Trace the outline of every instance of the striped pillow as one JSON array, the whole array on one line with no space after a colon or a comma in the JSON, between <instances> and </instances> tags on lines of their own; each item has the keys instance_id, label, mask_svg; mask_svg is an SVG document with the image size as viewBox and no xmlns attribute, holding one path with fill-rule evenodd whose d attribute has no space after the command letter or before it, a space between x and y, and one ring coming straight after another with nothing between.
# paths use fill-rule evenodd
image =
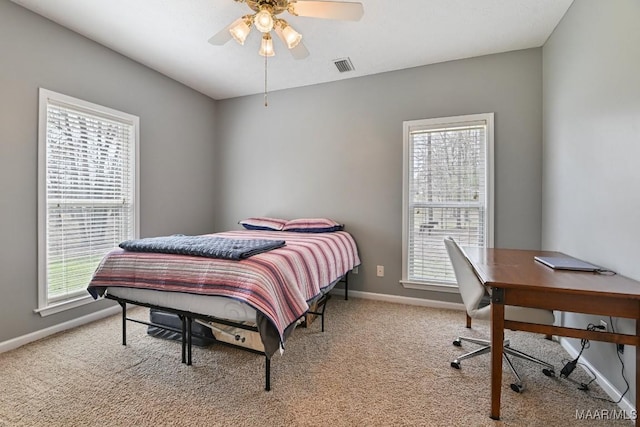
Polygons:
<instances>
[{"instance_id":1,"label":"striped pillow","mask_svg":"<svg viewBox=\"0 0 640 427\"><path fill-rule=\"evenodd\" d=\"M297 232L316 233L339 231L341 231L344 226L330 219L322 218L302 218L293 220L287 221L282 230L283 231Z\"/></svg>"},{"instance_id":2,"label":"striped pillow","mask_svg":"<svg viewBox=\"0 0 640 427\"><path fill-rule=\"evenodd\" d=\"M275 218L263 217L251 217L238 222L246 229L253 230L260 230L279 231L283 230L284 225L287 223L287 220Z\"/></svg>"}]
</instances>

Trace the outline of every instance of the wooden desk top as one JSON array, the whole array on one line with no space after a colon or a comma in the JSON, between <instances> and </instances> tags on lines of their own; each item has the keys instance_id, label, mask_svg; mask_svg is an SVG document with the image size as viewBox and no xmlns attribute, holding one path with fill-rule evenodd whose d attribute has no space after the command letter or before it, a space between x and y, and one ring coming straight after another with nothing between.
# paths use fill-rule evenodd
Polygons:
<instances>
[{"instance_id":1,"label":"wooden desk top","mask_svg":"<svg viewBox=\"0 0 640 427\"><path fill-rule=\"evenodd\" d=\"M480 279L486 286L502 288L526 288L542 292L570 294L574 293L582 295L632 299L640 300L640 282L618 275L608 275L590 272L581 272L552 269L534 260L534 256L567 256L561 252L525 250L469 248L463 248L468 260L473 264Z\"/></svg>"}]
</instances>

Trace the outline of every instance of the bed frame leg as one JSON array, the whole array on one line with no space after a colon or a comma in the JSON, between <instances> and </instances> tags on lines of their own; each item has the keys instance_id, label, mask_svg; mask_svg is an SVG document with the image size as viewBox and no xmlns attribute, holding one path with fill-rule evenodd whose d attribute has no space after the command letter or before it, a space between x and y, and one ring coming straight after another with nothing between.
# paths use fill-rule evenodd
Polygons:
<instances>
[{"instance_id":1,"label":"bed frame leg","mask_svg":"<svg viewBox=\"0 0 640 427\"><path fill-rule=\"evenodd\" d=\"M185 316L181 315L178 316L181 321L181 349L182 363L186 363L186 323Z\"/></svg>"},{"instance_id":2,"label":"bed frame leg","mask_svg":"<svg viewBox=\"0 0 640 427\"><path fill-rule=\"evenodd\" d=\"M182 315L178 315L181 321L181 341L182 363L188 364L188 366L192 365L192 318Z\"/></svg>"},{"instance_id":3,"label":"bed frame leg","mask_svg":"<svg viewBox=\"0 0 640 427\"><path fill-rule=\"evenodd\" d=\"M330 294L326 294L326 299L323 305L321 315L321 331L324 332L325 330L325 313L328 301L329 300L331 296Z\"/></svg>"},{"instance_id":4,"label":"bed frame leg","mask_svg":"<svg viewBox=\"0 0 640 427\"><path fill-rule=\"evenodd\" d=\"M265 391L271 391L270 378L271 371L270 366L270 358L265 355Z\"/></svg>"},{"instance_id":5,"label":"bed frame leg","mask_svg":"<svg viewBox=\"0 0 640 427\"><path fill-rule=\"evenodd\" d=\"M190 317L186 317L187 341L187 364L188 366L192 365L192 320Z\"/></svg>"},{"instance_id":6,"label":"bed frame leg","mask_svg":"<svg viewBox=\"0 0 640 427\"><path fill-rule=\"evenodd\" d=\"M127 319L126 310L126 303L122 302L123 301L118 301L118 302L122 309L122 345L126 347L126 323Z\"/></svg>"},{"instance_id":7,"label":"bed frame leg","mask_svg":"<svg viewBox=\"0 0 640 427\"><path fill-rule=\"evenodd\" d=\"M348 277L349 273L347 272L344 277L345 287L345 295L344 299L347 300L348 300Z\"/></svg>"}]
</instances>

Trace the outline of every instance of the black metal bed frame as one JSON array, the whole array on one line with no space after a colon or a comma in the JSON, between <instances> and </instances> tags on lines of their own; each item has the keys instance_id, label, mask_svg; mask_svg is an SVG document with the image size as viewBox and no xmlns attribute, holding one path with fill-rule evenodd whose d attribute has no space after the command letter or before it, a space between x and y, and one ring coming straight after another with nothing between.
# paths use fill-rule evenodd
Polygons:
<instances>
[{"instance_id":1,"label":"black metal bed frame","mask_svg":"<svg viewBox=\"0 0 640 427\"><path fill-rule=\"evenodd\" d=\"M271 361L265 352L218 340L192 333L192 321L196 319L213 322L254 332L259 332L257 326L240 323L219 318L166 307L157 306L153 304L143 303L113 296L107 294L105 298L115 300L122 307L122 345L126 346L127 327L125 322L129 321L170 331L181 334L181 350L182 362L189 366L192 365L192 340L193 336L219 344L236 348L249 352L265 356L265 391L271 391ZM181 329L148 321L127 317L127 304L145 307L177 315L181 322ZM321 331L324 332L325 328L324 317L327 303L331 296L328 291L318 299L316 309L303 314L301 318L308 314L313 314L321 317ZM348 272L335 283L344 282L345 295L343 299L348 300ZM306 320L302 322L303 327L309 327Z\"/></svg>"}]
</instances>

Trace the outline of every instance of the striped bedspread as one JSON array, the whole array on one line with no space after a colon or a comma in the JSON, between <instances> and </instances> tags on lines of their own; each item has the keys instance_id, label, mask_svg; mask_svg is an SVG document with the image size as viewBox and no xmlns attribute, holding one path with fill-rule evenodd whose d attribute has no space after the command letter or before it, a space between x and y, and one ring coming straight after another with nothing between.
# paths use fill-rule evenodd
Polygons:
<instances>
[{"instance_id":1,"label":"striped bedspread","mask_svg":"<svg viewBox=\"0 0 640 427\"><path fill-rule=\"evenodd\" d=\"M308 301L322 293L322 289L330 285L360 263L355 242L351 235L344 231L325 233L306 233L239 230L214 234L214 236L236 239L256 239L285 240L285 246L238 261L221 259L158 253L129 252L119 248L106 255L97 269L87 289L94 298L104 295L106 287L128 287L208 295L227 296L247 303L268 318L280 335L280 341L284 344L284 330L309 309Z\"/></svg>"}]
</instances>

